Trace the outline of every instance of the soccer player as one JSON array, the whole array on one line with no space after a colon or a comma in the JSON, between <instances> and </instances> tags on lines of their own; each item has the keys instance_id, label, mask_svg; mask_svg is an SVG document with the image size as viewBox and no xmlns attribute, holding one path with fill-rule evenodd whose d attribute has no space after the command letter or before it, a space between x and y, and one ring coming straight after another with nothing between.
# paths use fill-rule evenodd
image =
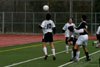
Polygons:
<instances>
[{"instance_id":1,"label":"soccer player","mask_svg":"<svg viewBox=\"0 0 100 67\"><path fill-rule=\"evenodd\" d=\"M96 33L96 37L98 41L94 41L93 44L96 44L96 48L100 47L100 26L99 26Z\"/></svg>"},{"instance_id":2,"label":"soccer player","mask_svg":"<svg viewBox=\"0 0 100 67\"><path fill-rule=\"evenodd\" d=\"M88 34L85 30L82 34L81 32L78 38L74 47L74 54L73 52L75 60L78 61L79 61L80 49L81 44L82 45L86 56L86 61L90 61L90 60L87 48L86 49L88 38ZM85 29L83 28L87 29L86 20L87 19L85 15L82 15L81 22L78 27L77 29Z\"/></svg>"},{"instance_id":3,"label":"soccer player","mask_svg":"<svg viewBox=\"0 0 100 67\"><path fill-rule=\"evenodd\" d=\"M43 46L43 51L45 55L45 58L44 59L46 60L48 56L46 45L46 42L49 42L50 44L51 49L53 54L53 60L57 59L56 58L55 53L55 48L53 42L53 34L55 34L55 25L53 21L51 19L51 15L50 14L46 14L46 18L39 27L42 28L43 34L43 40L42 38Z\"/></svg>"},{"instance_id":4,"label":"soccer player","mask_svg":"<svg viewBox=\"0 0 100 67\"><path fill-rule=\"evenodd\" d=\"M73 38L74 36L72 34L71 38L69 38L70 34L69 33L68 27L71 26L75 27L75 25L76 24L72 23L72 18L69 18L69 21L65 24L63 28L62 29L64 33L65 31L65 36L66 40L65 38L66 46L66 53L68 53L69 49L69 44L72 44Z\"/></svg>"},{"instance_id":5,"label":"soccer player","mask_svg":"<svg viewBox=\"0 0 100 67\"><path fill-rule=\"evenodd\" d=\"M73 43L72 48L72 59L71 57L70 61L73 61L74 56L73 55L74 48L79 35L79 33L87 32L88 33L86 29L85 28L83 29L78 29L78 30L72 26L68 27L68 28L70 32L70 36L73 35L74 35Z\"/></svg>"}]
</instances>

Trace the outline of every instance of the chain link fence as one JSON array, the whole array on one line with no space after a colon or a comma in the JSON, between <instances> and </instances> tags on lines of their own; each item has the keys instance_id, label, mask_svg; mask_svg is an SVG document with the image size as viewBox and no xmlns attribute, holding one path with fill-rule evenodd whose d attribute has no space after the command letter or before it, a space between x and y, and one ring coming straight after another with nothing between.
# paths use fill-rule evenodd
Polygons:
<instances>
[{"instance_id":1,"label":"chain link fence","mask_svg":"<svg viewBox=\"0 0 100 67\"><path fill-rule=\"evenodd\" d=\"M37 24L41 24L41 23L45 18L45 16L47 12L43 11L42 7L46 4L49 5L50 9L49 12L50 12L52 16L52 20L55 22L56 26L56 32L58 33L62 33L62 28L67 21L70 16L74 17L73 18L73 21L76 25L77 27L80 22L80 19L83 14L87 16L88 18L87 22L88 26L88 30L90 34L94 34L96 31L100 21L99 22L100 17L100 13L99 12L97 13L93 13L93 7L95 6L96 0L0 0L0 32L3 33L34 33L32 34L42 33L41 28L40 30Z\"/></svg>"},{"instance_id":2,"label":"chain link fence","mask_svg":"<svg viewBox=\"0 0 100 67\"><path fill-rule=\"evenodd\" d=\"M0 32L3 33L31 33L35 34L43 32L41 30L40 28L39 30L38 24L42 24L41 23L45 18L46 12L25 12L27 13L21 12L1 12L0 15ZM90 34L95 34L96 31L99 24L100 24L100 19L99 21L100 17L100 13L92 13L92 14L88 12L79 12L81 13L77 12L79 13L73 13L73 23L77 24L75 25L78 26L78 25L81 21L81 17L82 15L86 15L87 17L88 30ZM71 13L63 12L51 12L53 22L54 21L56 25L56 32L58 33L62 33L62 28L67 21L68 21L69 15Z\"/></svg>"}]
</instances>

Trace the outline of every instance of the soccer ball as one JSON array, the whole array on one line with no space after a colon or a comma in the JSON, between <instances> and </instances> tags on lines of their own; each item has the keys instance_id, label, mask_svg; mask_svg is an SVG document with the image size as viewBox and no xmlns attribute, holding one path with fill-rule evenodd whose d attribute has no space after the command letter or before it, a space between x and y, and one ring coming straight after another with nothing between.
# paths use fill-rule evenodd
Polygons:
<instances>
[{"instance_id":1,"label":"soccer ball","mask_svg":"<svg viewBox=\"0 0 100 67\"><path fill-rule=\"evenodd\" d=\"M48 11L49 10L49 6L48 5L44 5L43 8L44 11Z\"/></svg>"}]
</instances>

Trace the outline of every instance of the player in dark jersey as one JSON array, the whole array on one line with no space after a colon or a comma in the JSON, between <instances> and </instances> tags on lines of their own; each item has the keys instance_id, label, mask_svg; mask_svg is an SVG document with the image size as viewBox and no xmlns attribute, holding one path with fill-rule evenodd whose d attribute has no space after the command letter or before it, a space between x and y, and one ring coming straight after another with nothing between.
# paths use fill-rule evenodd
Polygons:
<instances>
[{"instance_id":1,"label":"player in dark jersey","mask_svg":"<svg viewBox=\"0 0 100 67\"><path fill-rule=\"evenodd\" d=\"M76 61L79 61L80 49L80 45L82 45L86 56L86 61L90 61L90 60L87 48L86 47L88 39L88 33L84 31L85 32L80 33L80 37L79 35L77 42L76 40L76 43L74 47L74 57ZM87 19L85 15L83 15L81 19L81 22L77 28L78 29L85 29L83 28L87 29L86 19Z\"/></svg>"}]
</instances>

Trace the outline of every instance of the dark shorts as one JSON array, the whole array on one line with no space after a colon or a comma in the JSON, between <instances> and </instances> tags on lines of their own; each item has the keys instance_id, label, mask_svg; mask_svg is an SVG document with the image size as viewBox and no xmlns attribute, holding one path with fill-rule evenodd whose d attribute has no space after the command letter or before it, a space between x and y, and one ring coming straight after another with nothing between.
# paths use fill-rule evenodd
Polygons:
<instances>
[{"instance_id":1,"label":"dark shorts","mask_svg":"<svg viewBox=\"0 0 100 67\"><path fill-rule=\"evenodd\" d=\"M68 41L68 37L66 37L65 43L68 44L68 42L72 41L73 41L73 37L71 37L69 41Z\"/></svg>"},{"instance_id":2,"label":"dark shorts","mask_svg":"<svg viewBox=\"0 0 100 67\"><path fill-rule=\"evenodd\" d=\"M42 41L43 42L53 42L53 34L49 32L50 33L46 33L43 38Z\"/></svg>"},{"instance_id":3,"label":"dark shorts","mask_svg":"<svg viewBox=\"0 0 100 67\"><path fill-rule=\"evenodd\" d=\"M75 45L77 40L75 37L73 40L73 45Z\"/></svg>"},{"instance_id":4,"label":"dark shorts","mask_svg":"<svg viewBox=\"0 0 100 67\"><path fill-rule=\"evenodd\" d=\"M100 35L98 34L96 34L97 39L99 42L100 44Z\"/></svg>"}]
</instances>

